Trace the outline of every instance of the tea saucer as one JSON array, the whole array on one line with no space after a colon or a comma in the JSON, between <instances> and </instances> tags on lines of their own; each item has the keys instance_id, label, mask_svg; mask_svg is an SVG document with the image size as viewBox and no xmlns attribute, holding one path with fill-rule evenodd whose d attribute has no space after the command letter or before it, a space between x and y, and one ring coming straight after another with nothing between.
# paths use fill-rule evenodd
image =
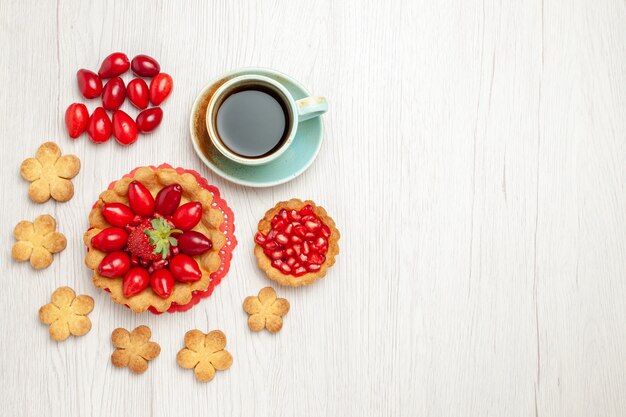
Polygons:
<instances>
[{"instance_id":1,"label":"tea saucer","mask_svg":"<svg viewBox=\"0 0 626 417\"><path fill-rule=\"evenodd\" d=\"M267 76L283 84L296 100L306 97L311 95L299 82L286 75L270 69L252 67L241 69L228 73L205 87L195 100L192 109L190 121L191 138L195 151L203 162L216 174L235 183L252 187L268 187L278 185L289 181L300 175L312 164L319 152L323 140L321 116L299 123L297 133L291 146L278 158L266 164L254 166L243 165L233 161L221 154L208 137L205 121L206 108L211 97L218 87L233 77L249 74L255 74Z\"/></svg>"}]
</instances>

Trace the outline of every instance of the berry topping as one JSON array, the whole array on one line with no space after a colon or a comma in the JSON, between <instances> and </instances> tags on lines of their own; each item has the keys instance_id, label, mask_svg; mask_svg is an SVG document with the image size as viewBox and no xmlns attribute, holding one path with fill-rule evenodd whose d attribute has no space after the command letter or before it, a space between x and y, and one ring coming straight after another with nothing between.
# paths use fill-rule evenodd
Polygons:
<instances>
[{"instance_id":1,"label":"berry topping","mask_svg":"<svg viewBox=\"0 0 626 417\"><path fill-rule=\"evenodd\" d=\"M149 190L144 185L137 181L134 181L129 184L128 191L128 198L130 206L134 213L141 216L149 217L154 213L155 207L155 202Z\"/></svg>"},{"instance_id":2,"label":"berry topping","mask_svg":"<svg viewBox=\"0 0 626 417\"><path fill-rule=\"evenodd\" d=\"M150 279L150 285L155 293L162 298L168 298L173 290L175 283L174 277L170 271L166 269L159 269L152 273Z\"/></svg>"},{"instance_id":3,"label":"berry topping","mask_svg":"<svg viewBox=\"0 0 626 417\"><path fill-rule=\"evenodd\" d=\"M142 259L155 261L161 259L167 259L170 255L170 246L177 246L177 240L171 235L181 233L183 230L174 229L172 224L161 217L156 217L150 221L146 221L133 230L128 238L128 243L127 248L130 253Z\"/></svg>"},{"instance_id":4,"label":"berry topping","mask_svg":"<svg viewBox=\"0 0 626 417\"><path fill-rule=\"evenodd\" d=\"M156 211L160 214L164 216L168 216L172 215L179 206L182 194L182 187L178 184L175 183L165 187L159 191L155 199L155 205Z\"/></svg>"},{"instance_id":5,"label":"berry topping","mask_svg":"<svg viewBox=\"0 0 626 417\"><path fill-rule=\"evenodd\" d=\"M328 239L331 233L330 229L315 213L312 205L306 205L299 210L291 210L281 209L271 222L271 229L265 234L258 232L255 236L255 242L262 247L266 256L271 259L272 266L287 275L301 276L305 274L319 271L322 265L326 260L326 255L328 251Z\"/></svg>"},{"instance_id":6,"label":"berry topping","mask_svg":"<svg viewBox=\"0 0 626 417\"><path fill-rule=\"evenodd\" d=\"M134 267L128 271L125 275L122 283L123 289L123 293L125 297L130 297L135 295L141 292L149 286L150 282L150 275L146 269L139 267Z\"/></svg>"},{"instance_id":7,"label":"berry topping","mask_svg":"<svg viewBox=\"0 0 626 417\"><path fill-rule=\"evenodd\" d=\"M192 231L185 232L177 238L178 242L178 249L183 253L187 255L193 256L200 255L206 252L212 248L212 241L200 232Z\"/></svg>"},{"instance_id":8,"label":"berry topping","mask_svg":"<svg viewBox=\"0 0 626 417\"><path fill-rule=\"evenodd\" d=\"M201 271L196 261L188 255L180 254L172 258L170 262L170 270L177 281L186 282L194 282L200 280L202 275Z\"/></svg>"},{"instance_id":9,"label":"berry topping","mask_svg":"<svg viewBox=\"0 0 626 417\"><path fill-rule=\"evenodd\" d=\"M131 260L126 253L121 251L118 251L107 254L99 264L98 269L99 274L108 278L114 278L123 276L131 267Z\"/></svg>"},{"instance_id":10,"label":"berry topping","mask_svg":"<svg viewBox=\"0 0 626 417\"><path fill-rule=\"evenodd\" d=\"M105 203L102 209L102 213L105 218L108 222L114 226L119 227L124 227L128 225L133 219L135 215L129 207L121 203Z\"/></svg>"},{"instance_id":11,"label":"berry topping","mask_svg":"<svg viewBox=\"0 0 626 417\"><path fill-rule=\"evenodd\" d=\"M202 233L192 230L201 220L203 207L201 203L194 201L180 205L183 190L180 184L175 183L162 188L153 198L150 190L138 181L132 181L128 187L128 206L121 203L105 203L101 208L104 218L113 226L101 230L91 238L91 246L95 249L108 253L99 265L98 270L102 276L113 278L123 277L123 290L125 297L131 297L143 291L149 286L159 297L167 298L172 294L176 281L186 283L198 281L202 278L202 271L193 256L203 255L214 247L212 241Z\"/></svg>"},{"instance_id":12,"label":"berry topping","mask_svg":"<svg viewBox=\"0 0 626 417\"><path fill-rule=\"evenodd\" d=\"M123 229L115 227L110 227L103 230L91 239L92 247L105 252L111 252L121 250L126 246L128 235Z\"/></svg>"},{"instance_id":13,"label":"berry topping","mask_svg":"<svg viewBox=\"0 0 626 417\"><path fill-rule=\"evenodd\" d=\"M200 221L202 214L202 205L198 202L190 202L185 204L184 204L177 208L173 215L172 221L177 228L181 229L186 231L192 229Z\"/></svg>"}]
</instances>

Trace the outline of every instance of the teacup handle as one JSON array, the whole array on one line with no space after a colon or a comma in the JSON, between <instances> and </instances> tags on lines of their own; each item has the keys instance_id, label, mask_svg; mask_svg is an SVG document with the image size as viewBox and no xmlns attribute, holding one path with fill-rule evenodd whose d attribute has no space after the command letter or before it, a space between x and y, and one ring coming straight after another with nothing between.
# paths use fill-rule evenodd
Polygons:
<instances>
[{"instance_id":1,"label":"teacup handle","mask_svg":"<svg viewBox=\"0 0 626 417\"><path fill-rule=\"evenodd\" d=\"M298 109L298 120L299 122L311 119L312 118L320 116L325 113L328 109L328 104L324 96L311 96L313 97L308 97L295 101Z\"/></svg>"}]
</instances>

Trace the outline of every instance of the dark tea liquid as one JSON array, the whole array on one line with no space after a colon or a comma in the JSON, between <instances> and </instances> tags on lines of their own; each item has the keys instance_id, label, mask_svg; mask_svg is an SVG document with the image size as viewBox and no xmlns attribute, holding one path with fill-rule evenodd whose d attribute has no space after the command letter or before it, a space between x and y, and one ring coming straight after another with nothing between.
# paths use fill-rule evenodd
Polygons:
<instances>
[{"instance_id":1,"label":"dark tea liquid","mask_svg":"<svg viewBox=\"0 0 626 417\"><path fill-rule=\"evenodd\" d=\"M223 144L233 152L241 156L253 158L269 155L279 148L287 135L288 118L285 105L279 97L273 91L254 86L247 89L234 92L223 101L217 113L216 121L217 131Z\"/></svg>"}]
</instances>

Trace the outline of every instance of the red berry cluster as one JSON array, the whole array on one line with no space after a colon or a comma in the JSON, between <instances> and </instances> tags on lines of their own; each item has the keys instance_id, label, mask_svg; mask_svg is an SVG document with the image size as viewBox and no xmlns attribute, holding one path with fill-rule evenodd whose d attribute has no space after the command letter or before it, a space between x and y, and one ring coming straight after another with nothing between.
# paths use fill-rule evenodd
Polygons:
<instances>
[{"instance_id":1,"label":"red berry cluster","mask_svg":"<svg viewBox=\"0 0 626 417\"><path fill-rule=\"evenodd\" d=\"M302 276L307 273L313 273L319 271L326 258L328 250L328 240L331 234L331 230L315 213L312 205L307 205L299 210L291 210L281 209L279 213L272 218L270 231L266 235L260 232L255 234L255 242L263 248L264 252L271 260L272 266L286 275Z\"/></svg>"},{"instance_id":2,"label":"red berry cluster","mask_svg":"<svg viewBox=\"0 0 626 417\"><path fill-rule=\"evenodd\" d=\"M102 106L96 108L90 116L87 107L82 103L72 103L65 112L65 123L70 137L76 139L86 130L92 142L101 143L108 141L112 132L118 143L129 146L136 141L139 133L150 133L161 123L163 113L160 107L147 108L150 103L154 106L159 106L170 94L173 88L173 81L170 75L160 72L160 66L155 59L146 55L137 55L130 61L124 53L115 52L104 59L98 73L85 69L78 70L77 75L78 89L87 100L102 96ZM141 111L135 120L125 112L119 109L126 98ZM135 78L126 85L120 76L127 72L129 68L139 77L151 78L149 87L144 78ZM113 112L111 120L106 110ZM104 85L105 79L109 79Z\"/></svg>"},{"instance_id":3,"label":"red berry cluster","mask_svg":"<svg viewBox=\"0 0 626 417\"><path fill-rule=\"evenodd\" d=\"M212 241L200 232L192 230L202 218L202 205L198 202L190 202L180 205L182 194L182 187L178 184L172 184L160 190L155 199L141 182L134 181L129 184L128 193L129 206L121 203L105 203L102 208L102 214L111 226L92 237L91 244L93 248L107 253L98 266L99 275L110 278L123 278L122 284L124 297L131 297L142 292L149 286L159 297L166 298L170 296L176 281L187 283L198 281L202 276L200 268L193 256L201 255L212 248Z\"/></svg>"}]
</instances>

